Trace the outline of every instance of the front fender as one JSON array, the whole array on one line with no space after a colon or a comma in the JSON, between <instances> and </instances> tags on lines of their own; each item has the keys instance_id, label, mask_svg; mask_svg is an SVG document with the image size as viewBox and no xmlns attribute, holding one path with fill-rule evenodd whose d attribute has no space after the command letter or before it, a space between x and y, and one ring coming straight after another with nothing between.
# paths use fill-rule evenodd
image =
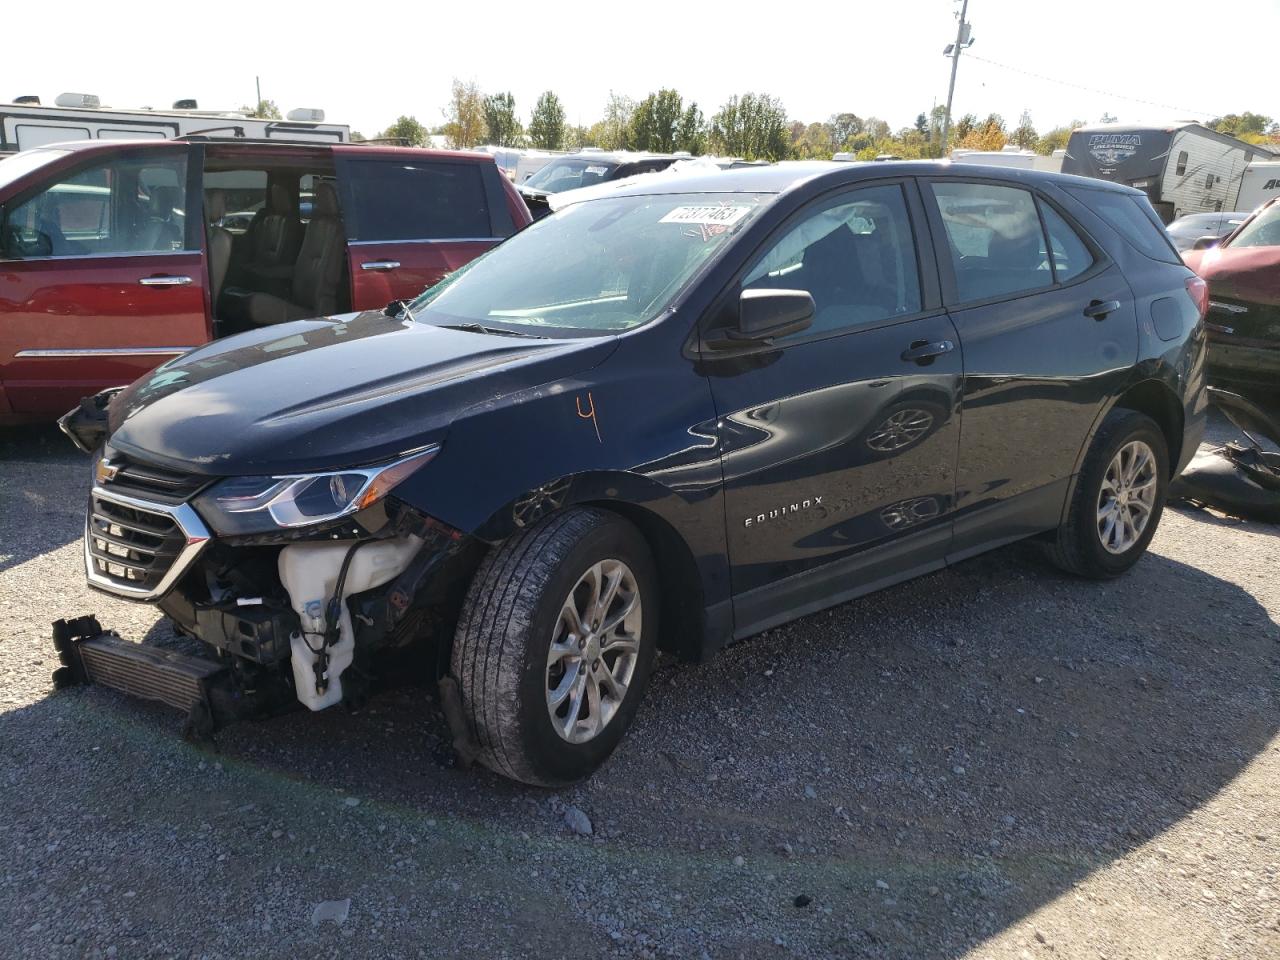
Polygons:
<instances>
[{"instance_id":1,"label":"front fender","mask_svg":"<svg viewBox=\"0 0 1280 960\"><path fill-rule=\"evenodd\" d=\"M706 379L695 372L690 362L647 356L653 351L639 336L592 371L470 407L454 420L448 440L435 460L397 487L396 496L424 513L493 545L556 510L583 503L646 511L674 530L695 562L706 604L728 599L729 582L725 540L721 462L714 406Z\"/></svg>"}]
</instances>

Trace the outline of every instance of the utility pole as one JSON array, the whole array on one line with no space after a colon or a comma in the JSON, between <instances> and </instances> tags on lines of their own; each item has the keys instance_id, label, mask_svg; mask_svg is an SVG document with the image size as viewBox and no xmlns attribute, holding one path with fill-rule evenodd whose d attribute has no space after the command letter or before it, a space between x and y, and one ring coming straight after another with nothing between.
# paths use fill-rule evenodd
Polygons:
<instances>
[{"instance_id":1,"label":"utility pole","mask_svg":"<svg viewBox=\"0 0 1280 960\"><path fill-rule=\"evenodd\" d=\"M970 34L970 25L967 21L967 12L968 0L963 0L955 42L944 49L944 55L950 56L952 60L948 93L941 140L942 157L946 158L952 115L952 105L958 64L962 50L973 43Z\"/></svg>"},{"instance_id":2,"label":"utility pole","mask_svg":"<svg viewBox=\"0 0 1280 960\"><path fill-rule=\"evenodd\" d=\"M260 77L255 75L255 81L257 96L254 108L256 114L259 107L262 102L260 84ZM954 81L954 69L953 71L953 83Z\"/></svg>"}]
</instances>

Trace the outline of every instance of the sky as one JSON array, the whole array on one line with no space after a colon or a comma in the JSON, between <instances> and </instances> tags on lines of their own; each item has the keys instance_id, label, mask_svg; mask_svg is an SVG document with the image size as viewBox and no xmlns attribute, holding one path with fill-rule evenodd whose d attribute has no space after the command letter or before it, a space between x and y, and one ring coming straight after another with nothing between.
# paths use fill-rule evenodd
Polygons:
<instances>
[{"instance_id":1,"label":"sky","mask_svg":"<svg viewBox=\"0 0 1280 960\"><path fill-rule=\"evenodd\" d=\"M898 130L946 99L950 61L941 51L954 38L959 0L910 0L778 3L647 0L644 4L467 2L346 4L224 0L216 4L62 1L52 15L40 4L14 3L5 12L6 53L0 60L0 101L35 93L48 105L63 91L98 94L105 106L165 108L179 98L196 98L203 109L231 109L254 102L256 76L263 94L283 108L321 107L328 117L372 137L402 114L412 114L429 127L442 123L452 78L475 82L486 92L511 90L523 122L541 91L552 89L561 97L570 124L598 121L611 91L637 98L670 86L711 114L734 93L765 92L780 98L792 120L820 121L839 111L879 117ZM1275 78L1280 0L1055 0L970 0L968 17L975 42L960 61L952 115L1000 113L1012 127L1025 109L1040 130L1078 120L1095 122L1106 112L1127 123L1199 119L1248 110L1280 118L1280 85Z\"/></svg>"}]
</instances>

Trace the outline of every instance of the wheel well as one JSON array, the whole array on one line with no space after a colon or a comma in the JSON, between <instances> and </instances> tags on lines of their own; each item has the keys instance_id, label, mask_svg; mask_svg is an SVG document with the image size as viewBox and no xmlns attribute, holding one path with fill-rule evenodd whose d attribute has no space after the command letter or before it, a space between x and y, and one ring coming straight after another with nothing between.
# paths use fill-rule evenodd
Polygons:
<instances>
[{"instance_id":1,"label":"wheel well","mask_svg":"<svg viewBox=\"0 0 1280 960\"><path fill-rule=\"evenodd\" d=\"M1117 401L1115 406L1140 412L1150 417L1159 425L1166 439L1169 453L1169 466L1172 471L1180 461L1183 438L1184 413L1176 397L1168 387L1156 380L1147 380L1130 387Z\"/></svg>"},{"instance_id":2,"label":"wheel well","mask_svg":"<svg viewBox=\"0 0 1280 960\"><path fill-rule=\"evenodd\" d=\"M608 511L622 516L639 529L649 546L655 562L661 594L661 629L659 635L659 649L685 659L696 658L703 639L705 614L701 577L692 553L683 539L665 519L642 507L615 501L577 503Z\"/></svg>"}]
</instances>

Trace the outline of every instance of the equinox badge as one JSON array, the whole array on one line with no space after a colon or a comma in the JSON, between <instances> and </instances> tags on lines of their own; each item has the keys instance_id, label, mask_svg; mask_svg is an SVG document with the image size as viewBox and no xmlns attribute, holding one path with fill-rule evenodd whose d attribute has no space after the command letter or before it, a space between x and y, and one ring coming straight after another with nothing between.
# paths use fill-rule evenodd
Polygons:
<instances>
[{"instance_id":1,"label":"equinox badge","mask_svg":"<svg viewBox=\"0 0 1280 960\"><path fill-rule=\"evenodd\" d=\"M816 496L805 500L774 508L753 517L747 517L744 522L744 526L748 528L791 514L799 512L822 504L823 497Z\"/></svg>"}]
</instances>

